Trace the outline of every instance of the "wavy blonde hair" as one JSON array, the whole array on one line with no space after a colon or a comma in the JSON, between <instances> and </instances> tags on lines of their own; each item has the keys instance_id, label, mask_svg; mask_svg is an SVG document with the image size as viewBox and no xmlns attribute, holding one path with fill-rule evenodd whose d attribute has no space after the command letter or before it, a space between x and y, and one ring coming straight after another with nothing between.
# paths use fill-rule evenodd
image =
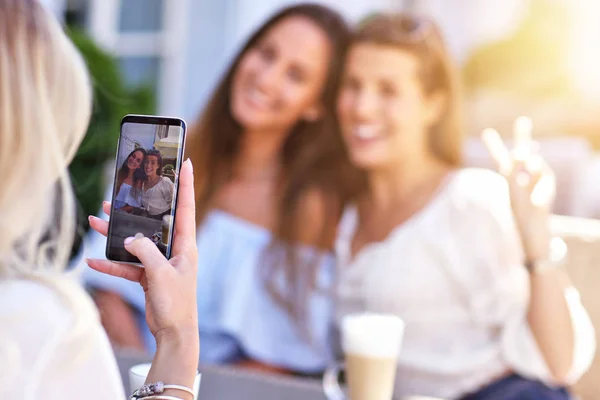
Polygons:
<instances>
[{"instance_id":1,"label":"wavy blonde hair","mask_svg":"<svg viewBox=\"0 0 600 400\"><path fill-rule=\"evenodd\" d=\"M31 275L41 271L62 273L69 260L75 231L75 216L76 208L67 168L84 136L91 113L92 94L85 63L58 23L36 0L0 0L0 189L0 276Z\"/></svg>"},{"instance_id":2,"label":"wavy blonde hair","mask_svg":"<svg viewBox=\"0 0 600 400\"><path fill-rule=\"evenodd\" d=\"M35 365L28 378L26 399L34 398L35 386L48 363L60 343L68 342L83 350L57 369L63 372L73 366L88 353L85 343L94 313L93 303L84 291L63 275L69 261L76 227L75 222L76 207L67 168L85 134L91 113L92 93L85 63L56 20L36 0L0 0L0 282L15 279L33 280L44 284L57 294L74 318L72 326L64 327L66 333L49 341L36 356ZM9 387L22 369L20 353L22 349L11 335L0 335L0 385ZM28 309L25 316L17 306L14 313L0 316L0 326L32 324L44 309Z\"/></svg>"}]
</instances>

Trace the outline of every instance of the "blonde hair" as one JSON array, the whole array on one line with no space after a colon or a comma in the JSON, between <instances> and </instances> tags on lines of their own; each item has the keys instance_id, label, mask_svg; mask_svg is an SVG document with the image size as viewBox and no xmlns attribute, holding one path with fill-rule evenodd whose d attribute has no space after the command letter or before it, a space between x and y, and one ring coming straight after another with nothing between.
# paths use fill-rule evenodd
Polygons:
<instances>
[{"instance_id":1,"label":"blonde hair","mask_svg":"<svg viewBox=\"0 0 600 400\"><path fill-rule=\"evenodd\" d=\"M443 93L446 99L444 108L438 120L431 128L429 134L429 142L432 153L440 160L451 166L458 166L462 164L462 152L463 138L460 118L461 112L460 108L461 104L457 74L452 58L445 43L442 33L434 21L424 17L419 17L401 13L395 14L376 14L363 21L355 33L351 44L366 43L372 43L389 46L406 51L414 55L420 63L420 80L425 93L430 94L437 92Z\"/></svg>"},{"instance_id":2,"label":"blonde hair","mask_svg":"<svg viewBox=\"0 0 600 400\"><path fill-rule=\"evenodd\" d=\"M0 0L0 233L0 276L20 276L63 272L70 258L75 229L75 203L67 168L84 136L91 113L91 89L84 61L55 19L35 0Z\"/></svg>"},{"instance_id":3,"label":"blonde hair","mask_svg":"<svg viewBox=\"0 0 600 400\"><path fill-rule=\"evenodd\" d=\"M92 94L85 63L56 20L36 0L0 0L0 282L14 278L40 282L55 292L74 318L71 326L64 327L66 334L57 338L52 336L36 356L35 365L28 377L26 399L35 398L34 392L43 372L59 344L67 342L71 348L81 349L75 356L64 360L64 365L56 366L56 370L66 373L89 353L88 343L92 318L99 319L92 302L85 292L64 275L71 253L75 230L75 203L67 168L84 136L91 113ZM9 335L0 336L0 386L9 388L22 369L20 352L24 349L10 335L10 328ZM46 310L30 308L25 315L16 312L1 315L0 326L9 327L13 324L33 323Z\"/></svg>"}]
</instances>

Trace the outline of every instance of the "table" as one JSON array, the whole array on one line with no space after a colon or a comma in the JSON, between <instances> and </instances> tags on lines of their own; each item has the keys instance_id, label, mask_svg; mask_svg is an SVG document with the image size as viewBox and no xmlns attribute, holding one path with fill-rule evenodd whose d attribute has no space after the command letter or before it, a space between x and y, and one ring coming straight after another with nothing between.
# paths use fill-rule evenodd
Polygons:
<instances>
[{"instance_id":1,"label":"table","mask_svg":"<svg viewBox=\"0 0 600 400\"><path fill-rule=\"evenodd\" d=\"M156 220L148 217L144 217L131 214L119 210L115 210L112 231L113 236L124 240L125 238L133 236L138 232L143 234L147 237L151 237L154 233L161 232L162 224L160 220Z\"/></svg>"},{"instance_id":2,"label":"table","mask_svg":"<svg viewBox=\"0 0 600 400\"><path fill-rule=\"evenodd\" d=\"M323 393L320 380L316 380L277 376L235 368L200 364L199 369L202 375L198 400L237 400L241 399L280 400L327 400ZM128 369L134 365L151 361L151 357L144 354L117 350L116 355L121 375L125 388L129 389Z\"/></svg>"},{"instance_id":3,"label":"table","mask_svg":"<svg viewBox=\"0 0 600 400\"><path fill-rule=\"evenodd\" d=\"M114 219L111 233L113 238L111 241L116 251L119 252L126 253L124 249L124 240L128 237L134 236L138 233L142 233L146 237L150 238L156 233L162 233L162 221L150 218L127 213L120 210L114 210ZM166 248L159 240L158 247L164 255L166 252Z\"/></svg>"}]
</instances>

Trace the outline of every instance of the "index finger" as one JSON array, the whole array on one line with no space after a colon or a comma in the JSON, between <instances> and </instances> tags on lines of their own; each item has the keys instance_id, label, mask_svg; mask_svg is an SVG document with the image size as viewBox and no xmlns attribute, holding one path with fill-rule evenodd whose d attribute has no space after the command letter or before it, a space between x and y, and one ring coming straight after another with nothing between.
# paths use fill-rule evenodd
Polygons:
<instances>
[{"instance_id":1,"label":"index finger","mask_svg":"<svg viewBox=\"0 0 600 400\"><path fill-rule=\"evenodd\" d=\"M513 131L515 148L514 149L514 154L516 159L523 160L527 159L531 155L532 139L532 129L533 127L531 118L525 116L521 116L516 119L514 124Z\"/></svg>"},{"instance_id":2,"label":"index finger","mask_svg":"<svg viewBox=\"0 0 600 400\"><path fill-rule=\"evenodd\" d=\"M509 152L497 131L491 128L487 128L482 132L481 137L487 148L490 154L496 163L499 171L502 175L506 175L510 172L512 165L512 161Z\"/></svg>"},{"instance_id":3,"label":"index finger","mask_svg":"<svg viewBox=\"0 0 600 400\"><path fill-rule=\"evenodd\" d=\"M183 164L179 176L179 180L178 197L176 210L175 227L175 232L173 244L173 256L178 255L182 250L186 242L190 241L195 244L196 238L195 198L193 169L191 161L188 158Z\"/></svg>"}]
</instances>

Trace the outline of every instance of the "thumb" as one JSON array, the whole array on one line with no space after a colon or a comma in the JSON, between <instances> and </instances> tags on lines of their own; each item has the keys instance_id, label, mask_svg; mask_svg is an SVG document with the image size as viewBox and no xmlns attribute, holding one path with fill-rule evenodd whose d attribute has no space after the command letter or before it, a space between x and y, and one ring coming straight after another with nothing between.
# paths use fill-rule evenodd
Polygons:
<instances>
[{"instance_id":1,"label":"thumb","mask_svg":"<svg viewBox=\"0 0 600 400\"><path fill-rule=\"evenodd\" d=\"M158 248L149 238L145 237L137 239L133 237L129 237L124 240L125 249L130 253L138 258L146 269L147 273L151 274L155 271L162 268L170 267L170 263L168 261Z\"/></svg>"}]
</instances>

